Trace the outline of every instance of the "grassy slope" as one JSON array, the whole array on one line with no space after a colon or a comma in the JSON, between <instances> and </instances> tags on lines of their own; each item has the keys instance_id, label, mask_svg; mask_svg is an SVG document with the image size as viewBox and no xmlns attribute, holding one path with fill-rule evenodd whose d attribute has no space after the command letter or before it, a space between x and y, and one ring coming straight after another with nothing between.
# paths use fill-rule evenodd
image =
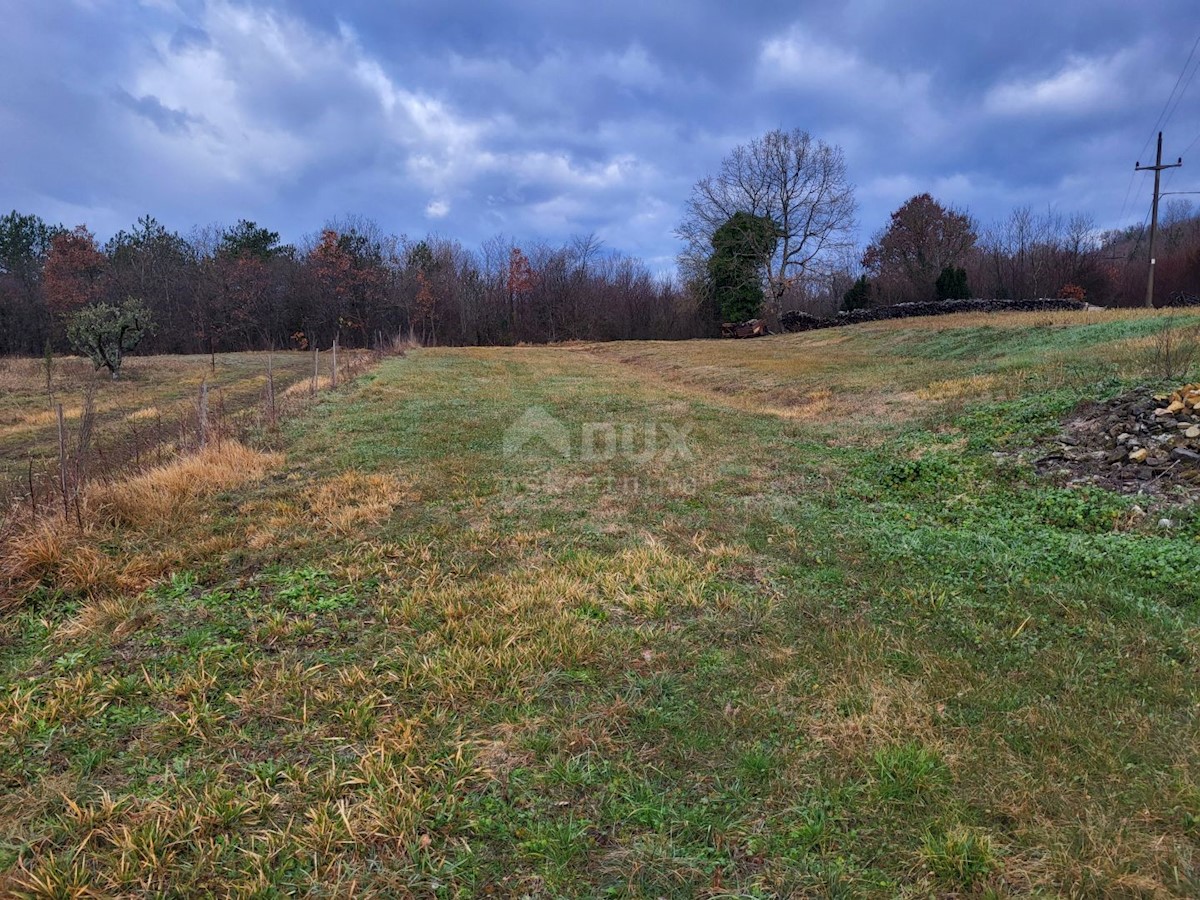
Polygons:
<instances>
[{"instance_id":1,"label":"grassy slope","mask_svg":"<svg viewBox=\"0 0 1200 900\"><path fill-rule=\"evenodd\" d=\"M174 579L139 598L67 598L44 586L4 628L0 655L0 868L26 889L88 884L105 891L382 893L673 896L1066 892L1188 896L1199 890L1200 790L1196 781L1198 521L1185 509L1168 536L1119 497L1049 488L994 450L1024 446L1082 397L1106 396L1136 377L1137 343L1154 324L1136 316L1083 326L1058 317L896 323L753 342L617 345L589 348L423 351L390 363L293 425L286 470L164 529L128 533L127 547L175 546L184 565ZM564 422L577 444L585 423L664 423L685 430L693 459L561 459L540 443L506 456L503 430L533 404Z\"/></svg>"}]
</instances>

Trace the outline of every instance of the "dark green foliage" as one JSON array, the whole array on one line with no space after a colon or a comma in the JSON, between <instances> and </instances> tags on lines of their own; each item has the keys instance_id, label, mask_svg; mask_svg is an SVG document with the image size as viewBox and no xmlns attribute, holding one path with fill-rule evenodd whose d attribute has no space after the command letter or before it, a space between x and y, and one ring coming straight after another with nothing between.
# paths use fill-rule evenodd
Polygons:
<instances>
[{"instance_id":1,"label":"dark green foliage","mask_svg":"<svg viewBox=\"0 0 1200 900\"><path fill-rule=\"evenodd\" d=\"M36 215L24 215L14 211L0 218L0 274L10 274L29 279L35 278L49 249L51 239L62 227L50 227Z\"/></svg>"},{"instance_id":2,"label":"dark green foliage","mask_svg":"<svg viewBox=\"0 0 1200 900\"><path fill-rule=\"evenodd\" d=\"M152 216L146 215L138 219L131 231L120 230L105 245L104 251L115 269L132 269L138 271L138 277L146 277L143 271L147 269L161 269L169 265L180 265L192 255L192 250L187 241L178 234L169 231Z\"/></svg>"},{"instance_id":3,"label":"dark green foliage","mask_svg":"<svg viewBox=\"0 0 1200 900\"><path fill-rule=\"evenodd\" d=\"M430 246L427 241L420 241L412 247L408 255L408 265L411 270L429 274L436 268L437 262Z\"/></svg>"},{"instance_id":4,"label":"dark green foliage","mask_svg":"<svg viewBox=\"0 0 1200 900\"><path fill-rule=\"evenodd\" d=\"M774 253L780 236L780 229L772 219L739 211L729 218L712 236L713 252L708 261L709 284L723 320L731 322L743 322L758 316L764 298L763 273L766 263Z\"/></svg>"},{"instance_id":5,"label":"dark green foliage","mask_svg":"<svg viewBox=\"0 0 1200 900\"><path fill-rule=\"evenodd\" d=\"M49 322L41 292L42 270L53 236L63 230L60 226L49 226L36 215L24 215L15 211L0 217L0 355L16 352L34 352L45 339Z\"/></svg>"},{"instance_id":6,"label":"dark green foliage","mask_svg":"<svg viewBox=\"0 0 1200 900\"><path fill-rule=\"evenodd\" d=\"M952 299L972 299L966 272L962 267L946 266L939 275L935 284L936 298L940 301Z\"/></svg>"},{"instance_id":7,"label":"dark green foliage","mask_svg":"<svg viewBox=\"0 0 1200 900\"><path fill-rule=\"evenodd\" d=\"M225 230L222 234L219 252L224 255L236 258L254 258L265 261L281 255L291 256L294 251L294 247L281 245L279 233L259 226L253 221L242 219L234 226Z\"/></svg>"},{"instance_id":8,"label":"dark green foliage","mask_svg":"<svg viewBox=\"0 0 1200 900\"><path fill-rule=\"evenodd\" d=\"M118 378L125 352L135 348L147 332L153 331L154 325L149 311L141 300L130 298L117 305L98 303L79 310L68 325L67 334L73 346L92 361L97 370L104 366L109 370L114 380Z\"/></svg>"},{"instance_id":9,"label":"dark green foliage","mask_svg":"<svg viewBox=\"0 0 1200 900\"><path fill-rule=\"evenodd\" d=\"M869 308L871 304L872 286L865 275L861 275L843 295L842 302L842 310L847 311Z\"/></svg>"}]
</instances>

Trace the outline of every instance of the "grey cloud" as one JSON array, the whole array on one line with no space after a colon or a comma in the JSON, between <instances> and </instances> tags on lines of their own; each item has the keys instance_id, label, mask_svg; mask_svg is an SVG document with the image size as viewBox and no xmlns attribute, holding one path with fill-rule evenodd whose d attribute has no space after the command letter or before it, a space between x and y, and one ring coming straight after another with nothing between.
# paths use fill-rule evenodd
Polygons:
<instances>
[{"instance_id":1,"label":"grey cloud","mask_svg":"<svg viewBox=\"0 0 1200 900\"><path fill-rule=\"evenodd\" d=\"M156 96L147 94L136 98L124 89L117 89L112 93L115 101L153 124L161 132L168 134L185 132L199 120L185 111L168 107Z\"/></svg>"},{"instance_id":2,"label":"grey cloud","mask_svg":"<svg viewBox=\"0 0 1200 900\"><path fill-rule=\"evenodd\" d=\"M171 38L168 46L172 53L180 53L195 49L208 49L212 43L210 36L204 29L188 25L184 25L177 29Z\"/></svg>"},{"instance_id":3,"label":"grey cloud","mask_svg":"<svg viewBox=\"0 0 1200 900\"><path fill-rule=\"evenodd\" d=\"M661 261L677 252L671 232L693 181L714 169L731 147L774 127L800 127L845 148L851 179L860 185L862 238L873 232L908 194L929 189L989 222L1018 204L1091 210L1105 226L1141 218L1147 196L1139 181L1123 208L1131 168L1195 36L1170 23L1193 20L1188 0L1155 0L1135 18L1115 0L1019 0L964 9L959 2L750 3L735 7L713 0L591 4L458 2L408 5L401 15L371 0L190 0L179 5L103 3L60 17L19 4L0 34L0 78L15 88L0 104L0 120L13 148L0 171L0 205L40 212L64 208L132 219L148 210L175 227L248 215L297 239L334 215L360 211L391 231L419 234L430 225L426 209L447 210L437 229L474 244L495 231L551 241L594 230L613 248ZM1167 152L1179 154L1200 131L1200 76L1167 128ZM114 102L154 126L130 129L128 117L111 115ZM1180 190L1190 178L1187 167L1173 181Z\"/></svg>"}]
</instances>

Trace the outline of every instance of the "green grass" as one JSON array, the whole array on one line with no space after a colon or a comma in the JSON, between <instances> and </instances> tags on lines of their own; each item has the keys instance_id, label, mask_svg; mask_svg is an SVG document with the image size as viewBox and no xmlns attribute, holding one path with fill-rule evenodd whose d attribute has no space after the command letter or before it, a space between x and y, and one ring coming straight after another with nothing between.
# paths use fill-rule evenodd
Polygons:
<instances>
[{"instance_id":1,"label":"green grass","mask_svg":"<svg viewBox=\"0 0 1200 900\"><path fill-rule=\"evenodd\" d=\"M37 588L0 631L0 893L341 894L388 896L666 896L1195 895L1200 820L1196 563L1200 558L1200 524L1188 506L1138 516L1130 499L1042 483L1017 454L1080 400L1112 395L1148 377L1124 342L1149 328L1135 319L996 334L968 322L861 328L762 341L565 348L420 351L387 363L285 427L286 471L217 498L206 515L152 535L128 531L127 547L172 542L181 560L174 577L100 615L103 598ZM585 425L610 422L642 440L645 422L686 430L689 456L586 458L577 451ZM534 405L563 423L576 451L566 460L543 442L506 456L504 430ZM386 506L368 515L353 505L368 477L387 478ZM780 413L779 395L831 394L821 412ZM951 386L920 400L921 378ZM335 528L326 506L358 515Z\"/></svg>"}]
</instances>

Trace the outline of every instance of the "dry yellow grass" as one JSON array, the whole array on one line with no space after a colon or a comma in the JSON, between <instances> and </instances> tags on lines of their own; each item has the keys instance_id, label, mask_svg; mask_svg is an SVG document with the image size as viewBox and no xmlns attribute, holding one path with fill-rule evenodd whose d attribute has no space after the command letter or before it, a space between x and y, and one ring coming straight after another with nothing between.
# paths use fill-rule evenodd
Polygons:
<instances>
[{"instance_id":1,"label":"dry yellow grass","mask_svg":"<svg viewBox=\"0 0 1200 900\"><path fill-rule=\"evenodd\" d=\"M981 397L986 395L1005 382L1011 380L1011 376L989 373L936 381L916 391L917 398L923 401Z\"/></svg>"},{"instance_id":2,"label":"dry yellow grass","mask_svg":"<svg viewBox=\"0 0 1200 900\"><path fill-rule=\"evenodd\" d=\"M59 637L65 639L76 639L92 635L109 635L114 639L119 639L137 630L150 620L151 614L146 610L148 602L144 594L134 594L129 596L105 597L94 600L83 608L78 615L59 630Z\"/></svg>"},{"instance_id":3,"label":"dry yellow grass","mask_svg":"<svg viewBox=\"0 0 1200 900\"><path fill-rule=\"evenodd\" d=\"M231 441L211 445L200 452L116 481L88 484L81 494L79 519L52 513L10 534L0 547L0 609L17 603L17 598L40 582L96 600L142 589L178 562L178 552L162 552L146 555L124 550L112 551L105 547L118 542L112 528L157 529L185 523L203 498L262 478L268 471L283 464L283 455L260 452Z\"/></svg>"},{"instance_id":4,"label":"dry yellow grass","mask_svg":"<svg viewBox=\"0 0 1200 900\"><path fill-rule=\"evenodd\" d=\"M97 549L101 538L92 527L78 532L75 522L66 522L60 517L50 517L8 537L0 548L3 552L3 560L0 564L0 611L16 604L26 592L39 583L52 585L93 598L125 590L137 590L145 584L148 573L146 560L116 559Z\"/></svg>"},{"instance_id":5,"label":"dry yellow grass","mask_svg":"<svg viewBox=\"0 0 1200 900\"><path fill-rule=\"evenodd\" d=\"M315 391L323 391L332 388L332 379L328 374L317 377L315 387L312 377L301 379L278 394L282 398L292 398L308 396Z\"/></svg>"},{"instance_id":6,"label":"dry yellow grass","mask_svg":"<svg viewBox=\"0 0 1200 900\"><path fill-rule=\"evenodd\" d=\"M96 453L90 461L114 472L138 457L171 453L176 443L194 440L198 389L202 382L208 384L210 426L224 434L241 435L266 427L270 414L267 392L268 368L273 369L276 401L275 420L288 418L308 403L312 365L311 353L224 353L213 359L207 356L129 357L117 382L95 372L88 361L70 357L54 359L48 396L44 362L39 359L0 359L0 497L6 492L21 496L27 492L27 471L31 460L38 480L58 465L57 420L52 404L62 403L69 443L79 436L83 399L90 394L94 413L92 448L102 447L103 459ZM360 373L368 359L362 352L345 353L345 364ZM320 387L327 388L329 380L326 370Z\"/></svg>"},{"instance_id":7,"label":"dry yellow grass","mask_svg":"<svg viewBox=\"0 0 1200 900\"><path fill-rule=\"evenodd\" d=\"M210 445L194 455L184 457L115 482L95 485L88 492L88 505L100 519L115 524L124 524L142 528L166 525L177 520L195 500L260 479L269 471L282 465L284 456L256 451L233 440Z\"/></svg>"},{"instance_id":8,"label":"dry yellow grass","mask_svg":"<svg viewBox=\"0 0 1200 900\"><path fill-rule=\"evenodd\" d=\"M292 543L314 533L347 536L385 521L399 505L419 500L419 495L394 476L384 473L368 474L350 470L303 490L297 499L252 500L241 505L240 512L248 520L246 542L255 549Z\"/></svg>"},{"instance_id":9,"label":"dry yellow grass","mask_svg":"<svg viewBox=\"0 0 1200 900\"><path fill-rule=\"evenodd\" d=\"M346 534L361 526L378 524L386 519L395 507L414 496L395 478L386 474L365 474L351 470L318 485L306 492L305 499L313 520L337 534Z\"/></svg>"},{"instance_id":10,"label":"dry yellow grass","mask_svg":"<svg viewBox=\"0 0 1200 900\"><path fill-rule=\"evenodd\" d=\"M929 701L921 684L917 681L849 676L832 685L822 706L822 716L812 718L810 730L815 743L848 759L860 758L870 751L916 739L926 746L937 746L937 731L934 726L937 712L935 705Z\"/></svg>"}]
</instances>

